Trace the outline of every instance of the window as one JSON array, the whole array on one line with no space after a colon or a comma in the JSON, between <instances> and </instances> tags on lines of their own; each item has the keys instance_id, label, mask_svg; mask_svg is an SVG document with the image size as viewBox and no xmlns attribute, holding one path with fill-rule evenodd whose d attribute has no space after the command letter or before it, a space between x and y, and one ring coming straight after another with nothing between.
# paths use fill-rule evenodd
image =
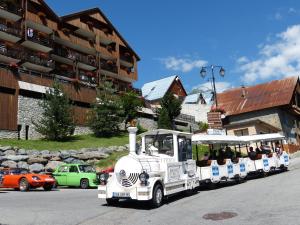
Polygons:
<instances>
[{"instance_id":1,"label":"window","mask_svg":"<svg viewBox=\"0 0 300 225\"><path fill-rule=\"evenodd\" d=\"M70 166L69 172L73 173L72 172L74 173L78 173L78 169L77 166Z\"/></svg>"},{"instance_id":2,"label":"window","mask_svg":"<svg viewBox=\"0 0 300 225\"><path fill-rule=\"evenodd\" d=\"M173 135L171 134L165 134L161 135L149 135L145 136L145 146L146 154L148 154L150 155L154 153L167 155L172 156L174 155L173 142Z\"/></svg>"},{"instance_id":3,"label":"window","mask_svg":"<svg viewBox=\"0 0 300 225\"><path fill-rule=\"evenodd\" d=\"M68 166L64 166L60 167L58 171L61 172L68 172Z\"/></svg>"},{"instance_id":4,"label":"window","mask_svg":"<svg viewBox=\"0 0 300 225\"><path fill-rule=\"evenodd\" d=\"M80 165L79 166L78 165L80 172L87 173L94 173L95 171L95 170L92 166L88 165Z\"/></svg>"},{"instance_id":5,"label":"window","mask_svg":"<svg viewBox=\"0 0 300 225\"><path fill-rule=\"evenodd\" d=\"M247 127L246 129L234 130L234 135L239 136L244 136L249 135L249 132Z\"/></svg>"},{"instance_id":6,"label":"window","mask_svg":"<svg viewBox=\"0 0 300 225\"><path fill-rule=\"evenodd\" d=\"M180 137L179 135L178 140L178 160L181 161L185 161L189 159L192 159L192 150L191 139L187 139L186 137Z\"/></svg>"}]
</instances>

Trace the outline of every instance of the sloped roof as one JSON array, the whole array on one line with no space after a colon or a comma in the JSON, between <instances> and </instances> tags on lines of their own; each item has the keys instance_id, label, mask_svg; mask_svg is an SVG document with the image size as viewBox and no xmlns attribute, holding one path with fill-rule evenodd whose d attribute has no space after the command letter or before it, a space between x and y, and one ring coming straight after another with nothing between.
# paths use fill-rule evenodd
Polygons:
<instances>
[{"instance_id":1,"label":"sloped roof","mask_svg":"<svg viewBox=\"0 0 300 225\"><path fill-rule=\"evenodd\" d=\"M199 99L200 99L200 95L202 94L198 93L195 93L197 94L193 94L186 96L186 97L183 103L184 104L194 104L198 103Z\"/></svg>"},{"instance_id":2,"label":"sloped roof","mask_svg":"<svg viewBox=\"0 0 300 225\"><path fill-rule=\"evenodd\" d=\"M166 93L169 89L173 82L178 76L176 75L168 77L158 80L147 83L144 84L141 89L142 89L142 95L145 99L150 101L163 98Z\"/></svg>"},{"instance_id":3,"label":"sloped roof","mask_svg":"<svg viewBox=\"0 0 300 225\"><path fill-rule=\"evenodd\" d=\"M140 60L140 58L138 55L131 47L128 43L119 32L105 15L99 8L92 8L90 9L89 9L77 12L63 16L60 17L62 21L66 21L66 22L75 18L81 17L81 16L90 14L95 13L99 13L105 20L108 24L116 33L125 44L133 53L136 56L137 60Z\"/></svg>"},{"instance_id":4,"label":"sloped roof","mask_svg":"<svg viewBox=\"0 0 300 225\"><path fill-rule=\"evenodd\" d=\"M223 107L227 115L235 115L243 113L265 109L275 107L282 106L290 104L296 85L298 81L298 77L290 77L280 80L275 80L270 82L248 87L244 87L232 89L221 93L217 94L218 104L219 107Z\"/></svg>"}]
</instances>

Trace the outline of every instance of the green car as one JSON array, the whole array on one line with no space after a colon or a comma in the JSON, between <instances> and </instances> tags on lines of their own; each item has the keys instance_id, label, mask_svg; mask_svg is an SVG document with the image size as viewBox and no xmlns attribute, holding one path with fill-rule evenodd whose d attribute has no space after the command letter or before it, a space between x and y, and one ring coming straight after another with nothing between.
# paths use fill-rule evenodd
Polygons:
<instances>
[{"instance_id":1,"label":"green car","mask_svg":"<svg viewBox=\"0 0 300 225\"><path fill-rule=\"evenodd\" d=\"M57 168L53 174L54 177L56 181L57 186L66 186L81 187L82 189L86 189L90 187L97 187L99 183L97 177L96 171L95 170L91 165L83 164L63 164Z\"/></svg>"}]
</instances>

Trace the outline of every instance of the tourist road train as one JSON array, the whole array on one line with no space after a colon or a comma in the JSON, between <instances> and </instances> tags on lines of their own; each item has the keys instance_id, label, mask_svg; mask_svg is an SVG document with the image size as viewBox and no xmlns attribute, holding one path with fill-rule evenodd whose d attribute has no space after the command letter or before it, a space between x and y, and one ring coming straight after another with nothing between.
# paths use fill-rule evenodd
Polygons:
<instances>
[{"instance_id":1,"label":"tourist road train","mask_svg":"<svg viewBox=\"0 0 300 225\"><path fill-rule=\"evenodd\" d=\"M265 175L271 171L282 170L286 170L289 164L289 156L283 149L282 141L285 137L279 134L268 134L238 137L226 135L209 135L193 134L170 130L158 129L141 134L141 146L137 146L136 127L129 127L129 142L130 150L128 155L119 159L115 165L114 172L106 173L102 173L99 178L101 183L98 187L98 198L106 199L108 205L117 205L120 199L131 199L141 201L147 200L154 207L158 207L162 204L164 197L184 191L194 191L199 185L206 184L213 184L221 182L234 181L240 181L251 173ZM208 144L210 147L210 155L205 155L203 160L193 160L192 153L192 143L197 144ZM262 146L266 143L270 144L274 148L261 152L253 152L253 145L258 147L258 143ZM223 158L216 158L214 147L221 148L219 155L224 153ZM246 156L242 157L242 149L246 149L251 157ZM232 154L233 150L235 154L227 158L228 153ZM280 151L274 152L275 148ZM222 149L226 149L225 153Z\"/></svg>"}]
</instances>

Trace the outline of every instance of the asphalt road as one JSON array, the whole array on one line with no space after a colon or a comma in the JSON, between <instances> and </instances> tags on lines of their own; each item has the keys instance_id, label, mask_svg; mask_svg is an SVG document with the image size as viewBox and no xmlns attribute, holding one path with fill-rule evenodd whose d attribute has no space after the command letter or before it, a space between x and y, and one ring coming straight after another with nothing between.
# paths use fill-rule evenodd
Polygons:
<instances>
[{"instance_id":1,"label":"asphalt road","mask_svg":"<svg viewBox=\"0 0 300 225\"><path fill-rule=\"evenodd\" d=\"M110 207L106 206L105 201L97 199L97 190L61 189L50 192L45 192L41 190L37 190L26 193L0 189L0 224L15 225L31 225L35 224L42 225L73 225L78 224L101 225L135 225L148 224L171 225L226 224L230 225L234 224L243 225L254 224L271 225L300 225L300 159L295 159L290 171L260 179L253 179L238 185L230 185L212 190L204 189L200 189L197 194L187 197L182 194L178 196L168 199L163 207L156 209L150 209L142 203L132 202L121 202L120 207ZM226 219L223 217L232 217Z\"/></svg>"}]
</instances>

